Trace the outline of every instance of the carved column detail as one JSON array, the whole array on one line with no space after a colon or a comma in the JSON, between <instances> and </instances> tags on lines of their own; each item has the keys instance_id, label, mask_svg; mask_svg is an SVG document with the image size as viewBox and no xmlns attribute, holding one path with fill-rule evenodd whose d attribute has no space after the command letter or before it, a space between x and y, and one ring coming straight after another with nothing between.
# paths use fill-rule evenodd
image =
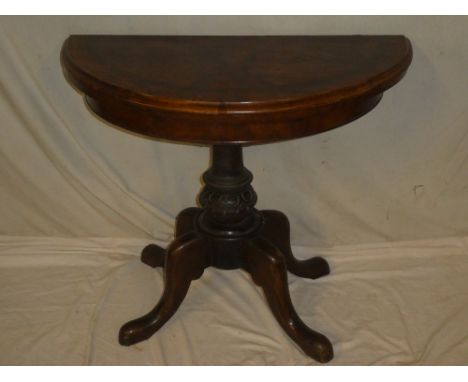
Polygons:
<instances>
[{"instance_id":1,"label":"carved column detail","mask_svg":"<svg viewBox=\"0 0 468 382\"><path fill-rule=\"evenodd\" d=\"M241 146L213 146L212 166L202 175L205 185L199 196L199 201L203 209L199 222L199 226L202 230L217 236L243 236L254 231L259 227L261 220L261 215L254 207L257 200L257 196L251 184L253 178L252 173L243 166Z\"/></svg>"}]
</instances>

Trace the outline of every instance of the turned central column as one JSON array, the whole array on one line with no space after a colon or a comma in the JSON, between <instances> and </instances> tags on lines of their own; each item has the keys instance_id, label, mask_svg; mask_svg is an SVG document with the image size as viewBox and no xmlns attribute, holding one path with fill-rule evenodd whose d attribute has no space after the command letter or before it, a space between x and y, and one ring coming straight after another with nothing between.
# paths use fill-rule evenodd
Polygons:
<instances>
[{"instance_id":1,"label":"turned central column","mask_svg":"<svg viewBox=\"0 0 468 382\"><path fill-rule=\"evenodd\" d=\"M198 221L199 228L203 231L216 236L227 237L239 237L247 235L253 232L261 225L261 215L254 207L257 200L257 196L251 185L253 174L243 166L242 147L237 145L214 145L212 149L212 161L211 166L203 175L204 186L198 198L203 210Z\"/></svg>"}]
</instances>

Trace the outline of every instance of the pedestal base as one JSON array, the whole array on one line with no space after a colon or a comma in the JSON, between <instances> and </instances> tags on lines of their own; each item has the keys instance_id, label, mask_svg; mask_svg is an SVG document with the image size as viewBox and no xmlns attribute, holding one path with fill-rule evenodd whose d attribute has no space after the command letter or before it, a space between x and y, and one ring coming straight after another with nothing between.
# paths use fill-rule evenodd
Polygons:
<instances>
[{"instance_id":1,"label":"pedestal base","mask_svg":"<svg viewBox=\"0 0 468 382\"><path fill-rule=\"evenodd\" d=\"M142 262L153 267L164 267L165 283L164 292L155 308L145 315L127 323L120 329L119 342L127 346L148 339L172 317L187 294L191 281L201 277L206 267L211 266L223 269L232 269L241 268L250 273L255 283L263 288L267 300L273 313L281 326L289 336L307 355L322 363L330 361L333 357L333 349L329 340L323 335L307 327L297 314L291 302L287 280L287 271L299 276L313 279L329 274L329 265L321 256L302 261L297 260L292 254L289 235L289 223L287 217L279 211L267 210L259 212L262 220L257 229L247 235L235 238L216 236L202 230L197 222L203 209L197 208L187 208L177 216L175 239L166 250L152 244L144 248L142 254Z\"/></svg>"}]
</instances>

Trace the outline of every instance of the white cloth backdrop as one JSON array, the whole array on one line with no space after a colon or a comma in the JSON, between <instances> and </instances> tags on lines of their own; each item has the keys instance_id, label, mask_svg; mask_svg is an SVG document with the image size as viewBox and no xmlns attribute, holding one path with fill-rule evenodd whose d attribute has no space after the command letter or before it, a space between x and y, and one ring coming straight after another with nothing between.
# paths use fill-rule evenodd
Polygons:
<instances>
[{"instance_id":1,"label":"white cloth backdrop","mask_svg":"<svg viewBox=\"0 0 468 382\"><path fill-rule=\"evenodd\" d=\"M312 364L279 329L265 304L248 278L238 276L243 273L209 270L193 287L178 314L155 338L134 348L120 348L116 343L117 325L144 312L156 302L162 287L162 274L138 264L138 251L146 242L168 243L172 236L174 218L178 211L193 204L200 187L200 175L208 165L208 148L147 140L110 127L89 113L80 96L64 79L59 62L60 46L69 34L405 34L413 42L414 60L404 80L386 93L375 111L344 127L309 138L244 149L245 165L255 173L254 186L259 196L258 208L279 208L289 216L292 228L292 241L299 258L323 252L336 267L332 276L313 282L291 277L291 291L299 312L311 326L328 334L336 346L335 364L468 363L468 248L468 17L6 17L0 17L0 236L0 364Z\"/></svg>"}]
</instances>

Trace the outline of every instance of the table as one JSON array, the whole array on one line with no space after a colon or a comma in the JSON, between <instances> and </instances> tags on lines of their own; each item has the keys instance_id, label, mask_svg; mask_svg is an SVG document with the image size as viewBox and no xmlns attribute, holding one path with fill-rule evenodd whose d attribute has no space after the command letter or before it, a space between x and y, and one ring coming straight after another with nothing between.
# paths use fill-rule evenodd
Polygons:
<instances>
[{"instance_id":1,"label":"table","mask_svg":"<svg viewBox=\"0 0 468 382\"><path fill-rule=\"evenodd\" d=\"M209 266L227 270L240 268L250 273L254 282L261 287L276 319L292 340L309 356L323 364L333 359L333 347L327 337L306 326L294 309L288 290L287 271L302 277L314 279L327 275L330 271L327 261L319 256L300 261L295 258L291 250L289 221L283 213L273 210L258 211L255 207L257 196L251 185L253 175L243 166L242 147L302 137L323 132L351 122L373 109L380 101L384 91L396 84L404 75L413 58L410 41L404 36L135 36L99 35L72 35L63 43L61 61L65 76L83 95L92 111L108 122L144 136L165 140L212 146L211 166L203 175L204 186L198 198L200 207L186 208L177 215L174 241L165 249L153 244L142 249L141 260L150 267L164 267L164 291L157 304L148 314L124 324L119 333L119 343L128 346L150 338L173 316L185 297L192 281L198 279Z\"/></svg>"}]
</instances>

